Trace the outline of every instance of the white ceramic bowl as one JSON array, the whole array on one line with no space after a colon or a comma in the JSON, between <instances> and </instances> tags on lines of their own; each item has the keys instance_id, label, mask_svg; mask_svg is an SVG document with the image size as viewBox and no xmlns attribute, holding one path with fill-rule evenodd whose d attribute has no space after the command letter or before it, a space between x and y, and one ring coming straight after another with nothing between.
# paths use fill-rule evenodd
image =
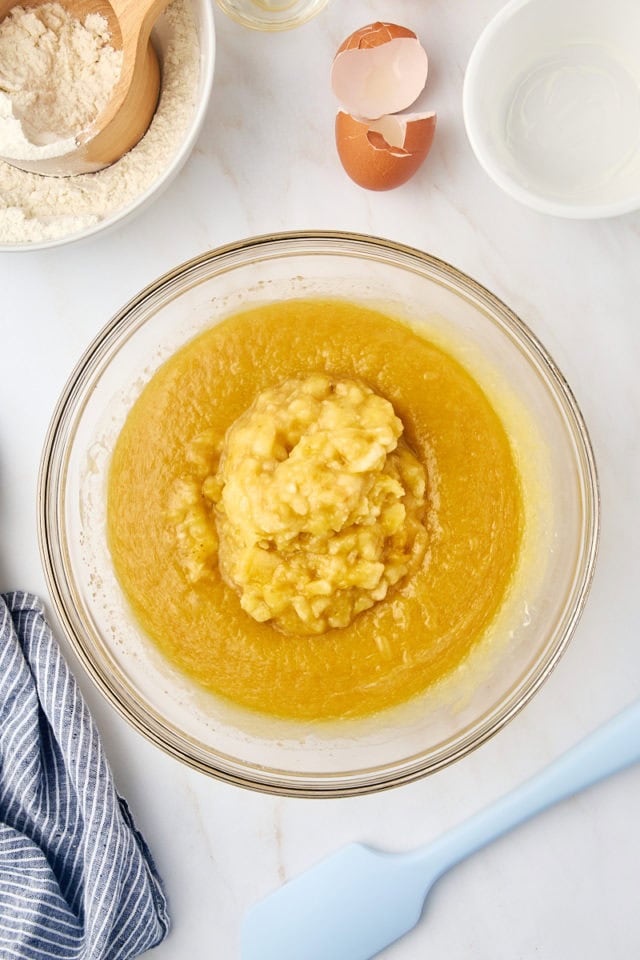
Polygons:
<instances>
[{"instance_id":1,"label":"white ceramic bowl","mask_svg":"<svg viewBox=\"0 0 640 960\"><path fill-rule=\"evenodd\" d=\"M573 218L597 218L622 214L640 208L640 1L628 0L511 0L487 26L472 52L465 76L463 100L465 126L473 151L490 177L513 198L541 212Z\"/></svg>"},{"instance_id":2,"label":"white ceramic bowl","mask_svg":"<svg viewBox=\"0 0 640 960\"><path fill-rule=\"evenodd\" d=\"M0 252L26 252L56 247L90 237L121 224L139 213L156 199L176 176L190 155L201 129L209 103L213 79L215 56L215 31L211 0L190 0L193 9L200 47L200 66L198 83L193 112L180 143L165 168L155 181L129 203L98 222L87 227L50 240L18 243L2 243L0 237ZM152 36L161 64L166 53L168 42L168 33L161 18Z\"/></svg>"}]
</instances>

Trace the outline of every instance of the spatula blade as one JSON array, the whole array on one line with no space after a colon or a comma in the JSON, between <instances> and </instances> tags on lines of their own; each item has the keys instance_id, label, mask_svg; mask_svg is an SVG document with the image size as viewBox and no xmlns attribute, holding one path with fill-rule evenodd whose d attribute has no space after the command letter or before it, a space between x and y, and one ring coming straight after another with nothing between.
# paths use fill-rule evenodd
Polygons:
<instances>
[{"instance_id":1,"label":"spatula blade","mask_svg":"<svg viewBox=\"0 0 640 960\"><path fill-rule=\"evenodd\" d=\"M245 917L242 933L242 960L368 960L414 927L422 911L426 887L424 875L410 867L402 855L381 853L359 844L351 844L285 885L252 907Z\"/></svg>"}]
</instances>

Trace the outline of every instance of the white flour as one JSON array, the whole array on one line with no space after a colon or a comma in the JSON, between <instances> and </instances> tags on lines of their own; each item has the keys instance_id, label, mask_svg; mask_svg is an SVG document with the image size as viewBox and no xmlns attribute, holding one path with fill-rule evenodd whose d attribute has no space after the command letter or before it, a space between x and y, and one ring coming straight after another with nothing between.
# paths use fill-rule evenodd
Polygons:
<instances>
[{"instance_id":1,"label":"white flour","mask_svg":"<svg viewBox=\"0 0 640 960\"><path fill-rule=\"evenodd\" d=\"M117 163L96 173L64 178L46 177L26 172L0 161L0 244L32 243L68 236L105 219L133 202L153 184L169 165L184 136L184 132L194 113L199 74L200 50L193 12L189 0L173 0L159 25L165 38L160 103L146 136Z\"/></svg>"},{"instance_id":2,"label":"white flour","mask_svg":"<svg viewBox=\"0 0 640 960\"><path fill-rule=\"evenodd\" d=\"M73 150L76 144L74 136L63 140L59 139L37 145L27 138L22 122L15 116L12 98L0 90L0 156L10 157L16 160L22 160L43 159L51 157L59 157Z\"/></svg>"},{"instance_id":3,"label":"white flour","mask_svg":"<svg viewBox=\"0 0 640 960\"><path fill-rule=\"evenodd\" d=\"M17 6L0 22L0 155L22 160L62 155L74 149L76 137L86 130L106 105L121 72L122 52L111 45L108 23L104 17L94 14L87 16L83 24L58 3L46 3L34 9Z\"/></svg>"}]
</instances>

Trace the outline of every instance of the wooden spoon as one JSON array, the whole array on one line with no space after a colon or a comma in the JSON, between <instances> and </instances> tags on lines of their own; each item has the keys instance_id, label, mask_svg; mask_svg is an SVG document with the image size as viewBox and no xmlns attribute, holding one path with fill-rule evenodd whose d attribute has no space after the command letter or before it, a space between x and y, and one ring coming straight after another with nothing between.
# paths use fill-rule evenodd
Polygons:
<instances>
[{"instance_id":1,"label":"wooden spoon","mask_svg":"<svg viewBox=\"0 0 640 960\"><path fill-rule=\"evenodd\" d=\"M10 164L35 173L53 176L66 176L97 171L119 159L140 140L148 128L156 108L160 89L160 69L156 53L150 41L151 30L156 20L171 0L56 0L75 18L83 22L87 15L98 13L106 19L109 25L112 46L123 51L122 69L109 101L87 131L81 132L76 149L62 156L42 159L18 160L9 157L3 158ZM0 0L0 21L14 6L35 7L53 0Z\"/></svg>"}]
</instances>

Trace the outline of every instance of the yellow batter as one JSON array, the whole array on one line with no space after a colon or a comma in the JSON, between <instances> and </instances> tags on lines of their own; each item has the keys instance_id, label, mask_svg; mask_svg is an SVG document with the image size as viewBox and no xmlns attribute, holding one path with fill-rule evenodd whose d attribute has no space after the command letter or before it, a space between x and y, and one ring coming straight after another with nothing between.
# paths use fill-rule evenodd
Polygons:
<instances>
[{"instance_id":1,"label":"yellow batter","mask_svg":"<svg viewBox=\"0 0 640 960\"><path fill-rule=\"evenodd\" d=\"M520 481L505 430L478 384L453 358L401 322L351 303L308 300L269 305L232 316L180 349L154 376L134 406L117 441L109 476L108 517L110 547L119 580L140 622L169 660L210 690L253 709L283 717L321 719L366 715L407 700L452 671L481 639L503 601L517 562L523 522ZM242 608L240 592L225 582L219 570L215 518L211 510L219 494L201 486L205 477L212 485L212 467L230 427L250 409L261 392L270 397L279 384L299 383L319 374L337 381L362 383L391 404L402 425L402 448L425 469L427 507L423 518L426 546L419 554L420 561L345 627L331 627L316 635L288 629L266 606L261 623Z\"/></svg>"}]
</instances>

